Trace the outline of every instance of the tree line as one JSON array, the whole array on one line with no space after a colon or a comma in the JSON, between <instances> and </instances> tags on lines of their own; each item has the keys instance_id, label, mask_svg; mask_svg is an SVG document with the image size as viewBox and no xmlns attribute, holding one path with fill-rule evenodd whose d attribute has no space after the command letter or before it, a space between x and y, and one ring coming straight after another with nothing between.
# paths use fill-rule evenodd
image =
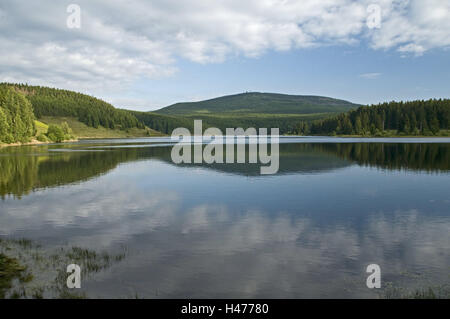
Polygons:
<instances>
[{"instance_id":1,"label":"tree line","mask_svg":"<svg viewBox=\"0 0 450 319\"><path fill-rule=\"evenodd\" d=\"M67 122L62 122L61 125L51 124L48 126L47 133L41 133L41 134L37 136L37 140L43 142L47 142L51 141L56 143L60 143L64 141L71 140L75 139L75 137L72 130L69 126Z\"/></svg>"},{"instance_id":2,"label":"tree line","mask_svg":"<svg viewBox=\"0 0 450 319\"><path fill-rule=\"evenodd\" d=\"M151 112L128 111L132 114L141 122L145 125L153 129L162 133L169 134L175 129L181 127L189 129L191 131L193 131L194 123L193 119L158 114Z\"/></svg>"},{"instance_id":3,"label":"tree line","mask_svg":"<svg viewBox=\"0 0 450 319\"><path fill-rule=\"evenodd\" d=\"M376 105L359 107L358 109L337 115L331 118L315 121L311 123L304 122L300 122L297 129L297 133L303 135L348 135L381 136L385 135L390 131L396 134L413 135L438 135L441 130L449 130L450 116L450 99L431 99L429 100L420 100L408 102L389 102Z\"/></svg>"},{"instance_id":4,"label":"tree line","mask_svg":"<svg viewBox=\"0 0 450 319\"><path fill-rule=\"evenodd\" d=\"M23 84L0 83L0 141L4 143L23 142L29 141L36 133L34 118L40 118L44 116L65 117L74 117L88 126L96 128L100 126L111 129L145 128L147 126L163 133L170 134L175 128L184 127L192 131L195 117L189 116L185 117L159 114L152 112L141 112L118 109L99 99L83 94L71 91ZM304 122L295 116L287 117L275 117L243 115L229 118L225 117L204 115L198 117L204 121L202 128L217 127L224 131L228 127L268 127L278 127L281 134L320 135L343 135L386 136L394 134L413 135L436 135L441 134L441 130L449 130L449 121L450 99L431 99L426 101L422 100L407 102L389 102L376 105L359 107L358 109L323 119L324 115L310 116ZM63 128L63 134L59 129L52 127L53 137L60 141L62 135L68 136L72 134L67 129Z\"/></svg>"},{"instance_id":5,"label":"tree line","mask_svg":"<svg viewBox=\"0 0 450 319\"><path fill-rule=\"evenodd\" d=\"M14 143L19 142L24 143L29 142L31 138L36 134L36 129L34 119L33 109L31 104L24 95L12 88L7 86L0 86L0 142L7 143Z\"/></svg>"},{"instance_id":6,"label":"tree line","mask_svg":"<svg viewBox=\"0 0 450 319\"><path fill-rule=\"evenodd\" d=\"M129 111L140 121L147 126L162 133L171 134L173 130L179 127L187 128L193 133L194 120L203 120L203 131L210 127L215 127L220 129L224 134L227 128L235 128L240 127L246 129L250 127L259 128L273 128L279 128L281 134L296 134L297 125L302 115L292 116L287 115L282 117L278 116L270 117L265 116L249 115L244 114L240 116L230 117L223 117L212 115L198 115L178 116L155 113L156 112L147 112ZM308 122L325 117L323 115L308 116Z\"/></svg>"},{"instance_id":7,"label":"tree line","mask_svg":"<svg viewBox=\"0 0 450 319\"><path fill-rule=\"evenodd\" d=\"M140 128L144 128L144 126L134 115L127 111L114 108L111 104L91 96L71 91L38 86L32 86L25 84L19 84L1 83L0 87L13 87L17 91L25 95L32 104L35 116L39 119L44 116L74 117L88 126L96 128L100 126L111 129L120 129L124 130L135 127Z\"/></svg>"}]
</instances>

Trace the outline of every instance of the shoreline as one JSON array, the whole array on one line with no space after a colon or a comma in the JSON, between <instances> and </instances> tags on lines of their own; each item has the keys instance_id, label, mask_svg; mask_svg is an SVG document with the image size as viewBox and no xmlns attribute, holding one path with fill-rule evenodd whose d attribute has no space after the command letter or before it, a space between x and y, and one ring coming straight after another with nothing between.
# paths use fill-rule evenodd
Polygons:
<instances>
[{"instance_id":1,"label":"shoreline","mask_svg":"<svg viewBox=\"0 0 450 319\"><path fill-rule=\"evenodd\" d=\"M32 139L30 142L24 143L17 142L17 143L4 144L0 143L0 148L8 147L21 146L27 146L40 145L59 144L75 142L77 142L80 140L78 139L68 140L61 142L58 143L54 142L42 142L35 139Z\"/></svg>"},{"instance_id":2,"label":"shoreline","mask_svg":"<svg viewBox=\"0 0 450 319\"><path fill-rule=\"evenodd\" d=\"M29 142L25 143L19 143L21 142L6 144L0 142L0 148L22 146L45 145L56 144L60 144L78 142L82 140L108 139L134 139L138 138L161 137L170 137L170 135L165 135L161 136L154 136L144 137L140 136L132 137L80 137L76 139L68 140L61 142L43 142L33 139ZM279 135L279 137L313 137L346 138L395 138L449 138L450 136L443 135L433 136L429 136L419 135L421 136L413 135L405 135L383 136L374 136L352 135L291 135L287 134L285 135Z\"/></svg>"}]
</instances>

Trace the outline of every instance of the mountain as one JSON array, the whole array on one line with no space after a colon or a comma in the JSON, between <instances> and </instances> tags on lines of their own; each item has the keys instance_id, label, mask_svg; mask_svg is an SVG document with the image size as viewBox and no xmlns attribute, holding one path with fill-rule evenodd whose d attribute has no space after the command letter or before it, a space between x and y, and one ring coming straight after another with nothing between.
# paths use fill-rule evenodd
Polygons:
<instances>
[{"instance_id":1,"label":"mountain","mask_svg":"<svg viewBox=\"0 0 450 319\"><path fill-rule=\"evenodd\" d=\"M309 122L330 117L338 113L345 112L360 106L347 101L322 96L292 95L269 93L250 92L240 94L225 96L203 101L195 102L177 103L153 112L148 112L148 117L138 116L146 125L151 126L151 119L160 123L164 127L164 122L174 122L167 117L176 117L189 120L192 127L193 119L202 119L204 127L217 127L223 131L227 128L241 127L269 128L275 127L280 129L280 134L291 134L296 133L299 122Z\"/></svg>"},{"instance_id":2,"label":"mountain","mask_svg":"<svg viewBox=\"0 0 450 319\"><path fill-rule=\"evenodd\" d=\"M156 111L156 113L171 115L184 115L228 113L253 114L305 114L328 113L341 113L360 106L347 101L327 97L302 95L292 95L269 93L250 92L240 94L225 96L197 102L192 102L178 103L168 106Z\"/></svg>"}]
</instances>

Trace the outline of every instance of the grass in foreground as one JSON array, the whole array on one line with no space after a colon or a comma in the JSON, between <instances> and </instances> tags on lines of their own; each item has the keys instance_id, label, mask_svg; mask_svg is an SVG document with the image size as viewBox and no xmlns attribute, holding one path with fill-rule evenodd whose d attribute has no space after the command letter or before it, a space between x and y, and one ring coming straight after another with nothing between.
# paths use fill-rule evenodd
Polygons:
<instances>
[{"instance_id":1,"label":"grass in foreground","mask_svg":"<svg viewBox=\"0 0 450 319\"><path fill-rule=\"evenodd\" d=\"M7 291L12 288L14 280L18 280L23 283L32 281L33 276L29 273L27 273L27 268L19 264L18 260L15 258L11 258L1 253L0 254L0 299L4 299Z\"/></svg>"},{"instance_id":2,"label":"grass in foreground","mask_svg":"<svg viewBox=\"0 0 450 319\"><path fill-rule=\"evenodd\" d=\"M84 280L100 272L125 259L127 254L126 250L118 254L111 254L105 251L99 252L89 249L74 246L70 247L62 247L49 250L45 250L39 245L27 239L0 239L0 299L9 298L35 299L48 298L73 299L88 298L83 291L67 289L66 284L67 276L66 269L69 264L78 264L81 268Z\"/></svg>"},{"instance_id":3,"label":"grass in foreground","mask_svg":"<svg viewBox=\"0 0 450 319\"><path fill-rule=\"evenodd\" d=\"M101 252L76 246L55 248L49 251L34 242L27 239L0 239L0 299L6 298L39 299L45 298L78 299L88 298L85 292L79 292L66 288L67 275L66 270L67 265L74 263L81 266L83 280L92 276L124 260L127 256L127 251L117 254L111 254L105 251ZM424 288L409 289L393 285L393 283L388 283L379 295L380 299L450 299L450 283L435 286L424 284ZM131 298L144 298L136 293Z\"/></svg>"},{"instance_id":4,"label":"grass in foreground","mask_svg":"<svg viewBox=\"0 0 450 319\"><path fill-rule=\"evenodd\" d=\"M50 117L41 117L40 121L46 124L55 124L59 125L62 122L66 121L72 130L74 135L78 138L123 138L138 137L161 136L165 135L161 133L149 128L143 129L136 128L132 128L125 130L114 129L114 130L105 128L100 126L97 128L90 127L79 121L75 118L71 117Z\"/></svg>"},{"instance_id":5,"label":"grass in foreground","mask_svg":"<svg viewBox=\"0 0 450 319\"><path fill-rule=\"evenodd\" d=\"M385 290L381 297L381 298L386 299L450 299L450 286L446 285L442 285L440 286L430 287L411 290L408 290L400 287L388 286Z\"/></svg>"}]
</instances>

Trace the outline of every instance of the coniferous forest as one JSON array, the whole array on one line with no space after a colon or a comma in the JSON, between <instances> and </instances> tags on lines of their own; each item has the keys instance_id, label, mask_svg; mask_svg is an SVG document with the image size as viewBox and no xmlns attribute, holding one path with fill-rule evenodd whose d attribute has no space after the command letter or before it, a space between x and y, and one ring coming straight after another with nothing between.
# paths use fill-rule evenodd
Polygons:
<instances>
[{"instance_id":1,"label":"coniferous forest","mask_svg":"<svg viewBox=\"0 0 450 319\"><path fill-rule=\"evenodd\" d=\"M449 130L450 116L450 99L431 99L426 101L421 100L408 102L392 102L369 106L364 106L346 113L343 113L331 118L315 121L311 123L301 122L298 127L298 134L307 135L352 135L375 136L382 136L390 134L399 135L420 135L429 136L438 135L443 130Z\"/></svg>"},{"instance_id":2,"label":"coniferous forest","mask_svg":"<svg viewBox=\"0 0 450 319\"><path fill-rule=\"evenodd\" d=\"M137 128L141 129L147 127L169 135L176 127L184 127L193 130L193 117L174 116L149 112L141 112L118 109L99 99L80 93L64 90L29 85L0 83L0 143L22 143L29 142L36 134L35 119L48 116L53 117L72 117L85 124L89 127L126 130L130 128ZM218 119L214 121L204 120L203 128L212 127L218 127L222 129L226 127L280 127L280 134L319 135L395 136L400 135L427 136L448 135L450 112L450 99L432 99L425 101L421 100L408 102L392 102L369 106L363 106L351 111L323 119L302 121L288 129L284 129L283 122L267 122L267 116L259 119L246 120L245 116L236 123ZM39 140L44 142L48 139L57 142L68 139L73 138L70 128L64 123L63 127L59 128L52 126L46 136L40 136Z\"/></svg>"},{"instance_id":3,"label":"coniferous forest","mask_svg":"<svg viewBox=\"0 0 450 319\"><path fill-rule=\"evenodd\" d=\"M179 117L159 114L151 112L128 111L132 114L140 121L145 125L153 129L162 133L170 135L173 130L179 127L183 127L193 131L194 124L194 120L190 118Z\"/></svg>"},{"instance_id":4,"label":"coniferous forest","mask_svg":"<svg viewBox=\"0 0 450 319\"><path fill-rule=\"evenodd\" d=\"M0 86L0 142L7 143L14 143L18 142L25 143L29 141L31 137L35 135L36 131L34 120L33 108L31 104L23 94L10 87L4 86Z\"/></svg>"},{"instance_id":5,"label":"coniferous forest","mask_svg":"<svg viewBox=\"0 0 450 319\"><path fill-rule=\"evenodd\" d=\"M24 84L15 84L1 83L2 87L8 86L15 88L15 90L24 94L32 104L36 118L38 119L44 116L74 117L88 126L96 128L100 126L112 129L118 128L123 130L135 127L144 128L144 125L133 115L128 111L116 109L111 105L101 100L91 96L71 91L37 86L31 86Z\"/></svg>"}]
</instances>

